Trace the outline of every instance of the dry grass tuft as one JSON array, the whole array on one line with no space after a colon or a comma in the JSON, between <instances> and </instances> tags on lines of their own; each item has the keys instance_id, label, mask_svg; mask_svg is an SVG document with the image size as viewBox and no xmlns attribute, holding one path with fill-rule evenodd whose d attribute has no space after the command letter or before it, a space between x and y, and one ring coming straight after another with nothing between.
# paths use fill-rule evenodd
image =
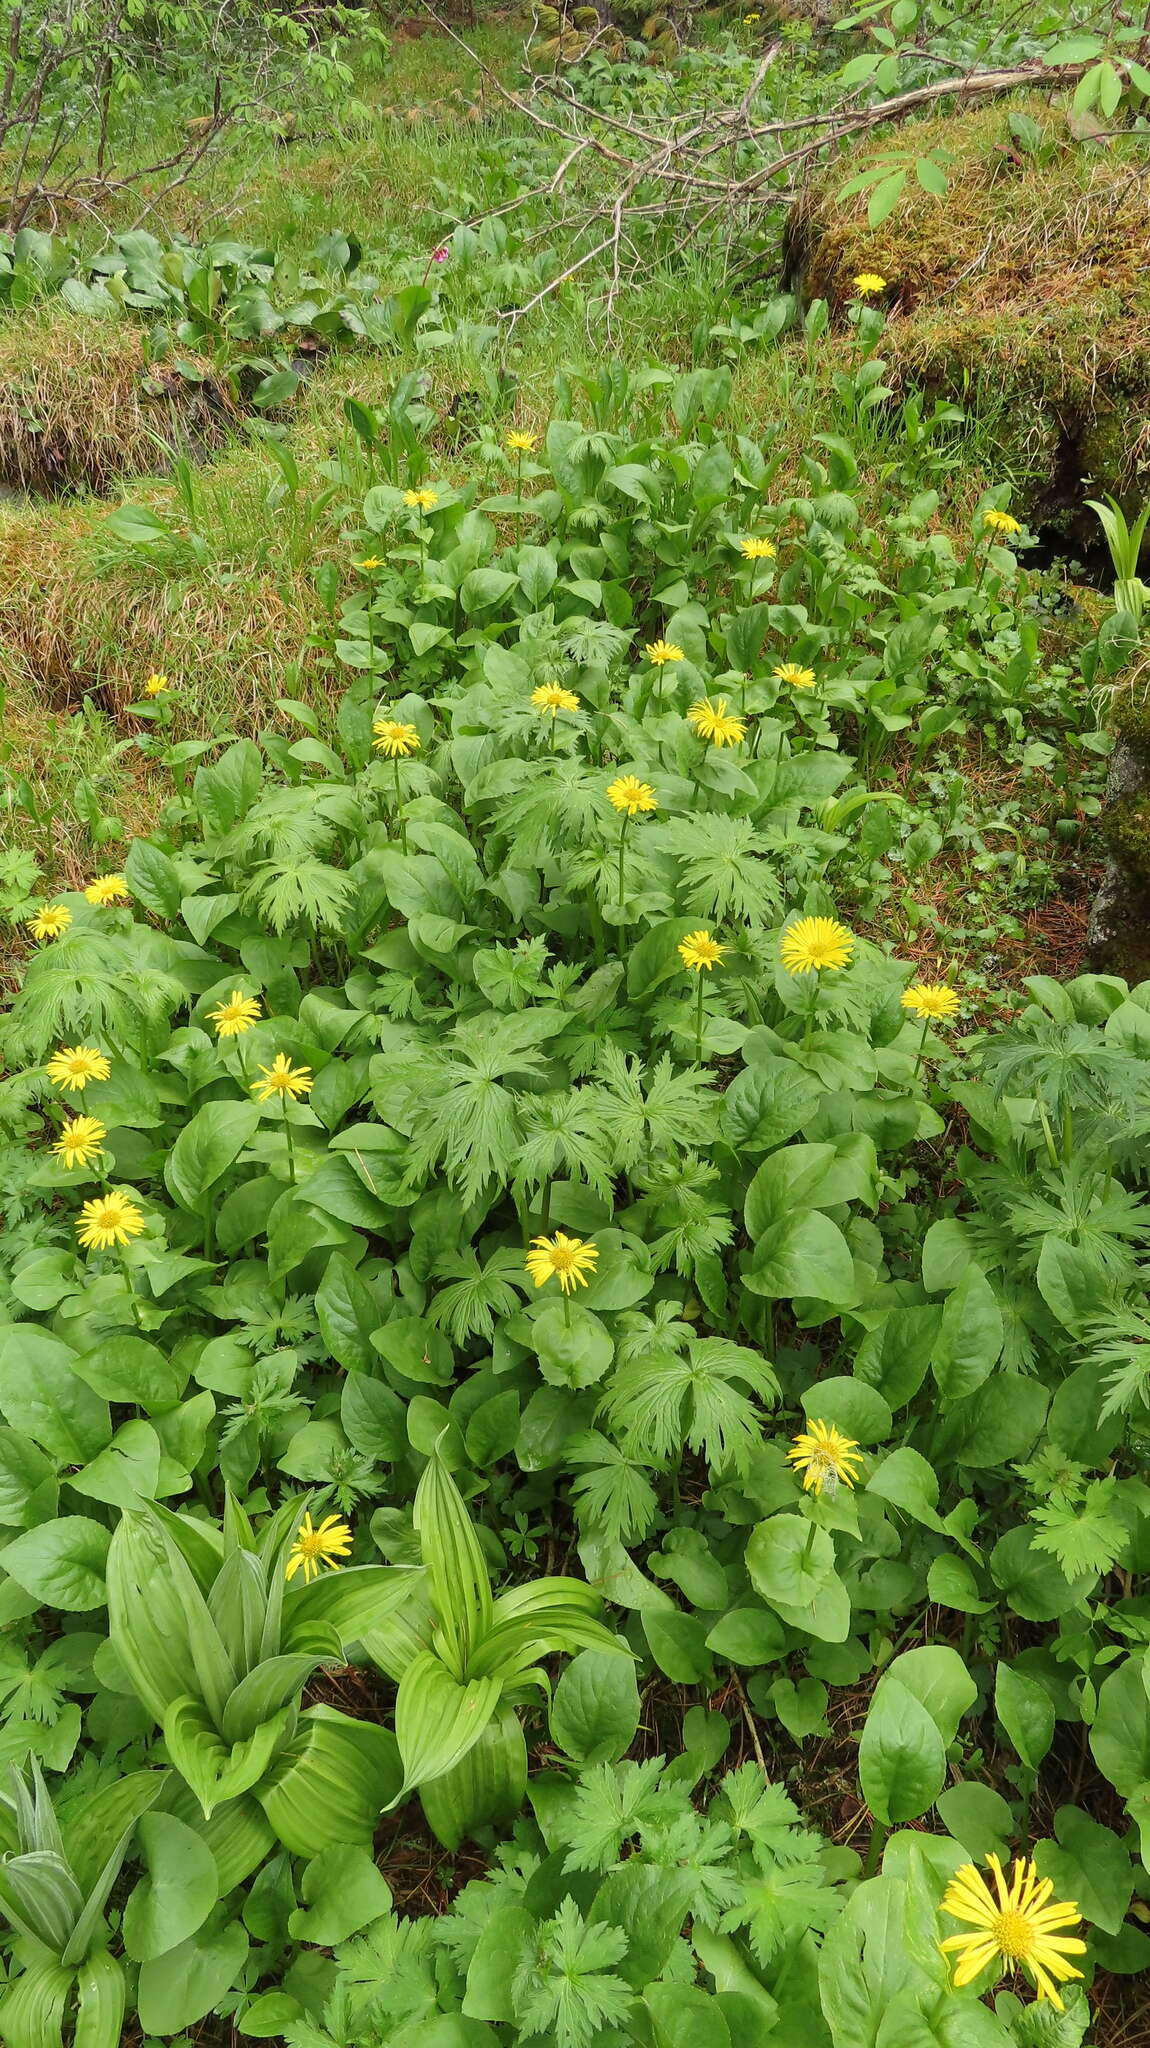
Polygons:
<instances>
[{"instance_id":1,"label":"dry grass tuft","mask_svg":"<svg viewBox=\"0 0 1150 2048\"><path fill-rule=\"evenodd\" d=\"M54 496L85 489L104 495L122 475L158 470L165 460L157 441L176 446L200 459L220 447L233 426L237 413L222 384L208 376L201 385L145 361L142 333L132 325L80 317L64 306L55 306L0 326L0 483L19 491Z\"/></svg>"}]
</instances>

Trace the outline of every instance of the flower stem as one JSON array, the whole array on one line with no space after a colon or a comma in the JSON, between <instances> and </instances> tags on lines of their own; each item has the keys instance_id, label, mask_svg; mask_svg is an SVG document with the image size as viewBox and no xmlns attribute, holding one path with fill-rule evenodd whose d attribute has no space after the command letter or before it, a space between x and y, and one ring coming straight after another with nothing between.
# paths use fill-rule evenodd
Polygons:
<instances>
[{"instance_id":1,"label":"flower stem","mask_svg":"<svg viewBox=\"0 0 1150 2048\"><path fill-rule=\"evenodd\" d=\"M864 1880L874 1875L887 1840L889 1830L886 1825L876 1819L873 1824L870 1840L863 1868L862 1875Z\"/></svg>"},{"instance_id":2,"label":"flower stem","mask_svg":"<svg viewBox=\"0 0 1150 2048\"><path fill-rule=\"evenodd\" d=\"M812 1043L814 1022L819 1000L820 986L819 975L821 970L815 969L814 973L812 993L807 1015L803 1046L804 1053L809 1051Z\"/></svg>"},{"instance_id":3,"label":"flower stem","mask_svg":"<svg viewBox=\"0 0 1150 2048\"><path fill-rule=\"evenodd\" d=\"M123 1268L128 1297L133 1320L137 1328L142 1328L142 1320L132 1281L131 1270L127 1260L125 1251L121 1248L120 1255L120 1261Z\"/></svg>"},{"instance_id":4,"label":"flower stem","mask_svg":"<svg viewBox=\"0 0 1150 2048\"><path fill-rule=\"evenodd\" d=\"M696 1064L702 1066L702 1045L704 992L703 973L700 968L697 972L697 993L695 1026L696 1048Z\"/></svg>"},{"instance_id":5,"label":"flower stem","mask_svg":"<svg viewBox=\"0 0 1150 2048\"><path fill-rule=\"evenodd\" d=\"M810 1523L807 1537L800 1561L800 1571L805 1567L809 1560L813 1549L815 1538L819 1524L812 1519Z\"/></svg>"},{"instance_id":6,"label":"flower stem","mask_svg":"<svg viewBox=\"0 0 1150 2048\"><path fill-rule=\"evenodd\" d=\"M569 1293L566 1289L562 1289L563 1315L565 1326L569 1329L571 1325L571 1305Z\"/></svg>"},{"instance_id":7,"label":"flower stem","mask_svg":"<svg viewBox=\"0 0 1150 2048\"><path fill-rule=\"evenodd\" d=\"M929 1019L925 1019L919 1046L917 1053L913 1072L915 1078L919 1073L923 1061L927 1036L929 1031Z\"/></svg>"},{"instance_id":8,"label":"flower stem","mask_svg":"<svg viewBox=\"0 0 1150 2048\"><path fill-rule=\"evenodd\" d=\"M621 910L625 900L625 852L629 817L625 814L622 820L619 847L619 906Z\"/></svg>"},{"instance_id":9,"label":"flower stem","mask_svg":"<svg viewBox=\"0 0 1150 2048\"><path fill-rule=\"evenodd\" d=\"M400 825L402 849L405 855L408 850L405 819L402 814L402 801L399 766L399 758L397 754L393 758L393 763L397 819Z\"/></svg>"},{"instance_id":10,"label":"flower stem","mask_svg":"<svg viewBox=\"0 0 1150 2048\"><path fill-rule=\"evenodd\" d=\"M285 1093L282 1102L284 1128L287 1150L290 1183L294 1186L297 1180L295 1163L294 1146L290 1124L288 1099Z\"/></svg>"}]
</instances>

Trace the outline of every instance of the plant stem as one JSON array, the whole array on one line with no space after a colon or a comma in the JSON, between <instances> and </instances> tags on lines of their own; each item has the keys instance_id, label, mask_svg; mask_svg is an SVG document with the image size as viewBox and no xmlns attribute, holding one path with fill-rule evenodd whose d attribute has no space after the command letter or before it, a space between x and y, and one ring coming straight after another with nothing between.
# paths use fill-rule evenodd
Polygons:
<instances>
[{"instance_id":1,"label":"plant stem","mask_svg":"<svg viewBox=\"0 0 1150 2048\"><path fill-rule=\"evenodd\" d=\"M619 890L618 901L621 910L625 900L625 851L629 816L625 814L622 820L619 847Z\"/></svg>"},{"instance_id":2,"label":"plant stem","mask_svg":"<svg viewBox=\"0 0 1150 2048\"><path fill-rule=\"evenodd\" d=\"M402 802L399 765L399 758L396 754L393 759L397 819L400 825L402 850L406 854L408 850L405 820L402 815Z\"/></svg>"},{"instance_id":3,"label":"plant stem","mask_svg":"<svg viewBox=\"0 0 1150 2048\"><path fill-rule=\"evenodd\" d=\"M923 1021L923 1028L913 1072L916 1078L922 1065L929 1028L929 1018Z\"/></svg>"},{"instance_id":4,"label":"plant stem","mask_svg":"<svg viewBox=\"0 0 1150 2048\"><path fill-rule=\"evenodd\" d=\"M870 1841L864 1863L862 1875L864 1880L874 1875L886 1843L889 1830L886 1825L876 1819L873 1824Z\"/></svg>"},{"instance_id":5,"label":"plant stem","mask_svg":"<svg viewBox=\"0 0 1150 2048\"><path fill-rule=\"evenodd\" d=\"M702 1046L704 991L703 971L700 967L697 971L697 993L695 1026L696 1048L696 1064L702 1066Z\"/></svg>"},{"instance_id":6,"label":"plant stem","mask_svg":"<svg viewBox=\"0 0 1150 2048\"><path fill-rule=\"evenodd\" d=\"M809 1524L808 1534L800 1562L800 1571L804 1568L809 1560L813 1549L815 1537L819 1525L812 1519Z\"/></svg>"},{"instance_id":7,"label":"plant stem","mask_svg":"<svg viewBox=\"0 0 1150 2048\"><path fill-rule=\"evenodd\" d=\"M289 1113L288 1099L285 1093L282 1103L284 1128L287 1150L290 1182L294 1187L297 1178L296 1173L294 1149Z\"/></svg>"},{"instance_id":8,"label":"plant stem","mask_svg":"<svg viewBox=\"0 0 1150 2048\"><path fill-rule=\"evenodd\" d=\"M134 1323L137 1328L142 1328L142 1320L132 1281L131 1270L128 1264L125 1252L121 1250L120 1257L128 1293L129 1303Z\"/></svg>"}]
</instances>

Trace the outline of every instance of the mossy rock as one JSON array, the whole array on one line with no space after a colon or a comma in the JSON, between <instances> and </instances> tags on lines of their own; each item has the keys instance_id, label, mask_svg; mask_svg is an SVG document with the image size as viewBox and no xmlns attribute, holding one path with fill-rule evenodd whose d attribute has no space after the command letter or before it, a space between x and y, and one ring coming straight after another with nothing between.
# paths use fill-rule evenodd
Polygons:
<instances>
[{"instance_id":1,"label":"mossy rock","mask_svg":"<svg viewBox=\"0 0 1150 2048\"><path fill-rule=\"evenodd\" d=\"M889 138L866 145L826 173L792 216L787 239L786 281L841 311L853 294L852 277L866 270L888 279L890 317L882 352L903 378L964 402L977 394L1012 460L1030 479L1028 508L1033 522L1060 521L1080 539L1098 540L1091 514L1081 515L1081 499L1110 490L1131 510L1150 490L1150 180L1145 136L1116 136L1107 144L1075 140L1066 109L1032 96L1016 96L914 125L915 148L947 163L949 186L944 198L929 194L911 177L894 212L875 230L866 221L867 192L839 201L838 188L889 151Z\"/></svg>"}]
</instances>

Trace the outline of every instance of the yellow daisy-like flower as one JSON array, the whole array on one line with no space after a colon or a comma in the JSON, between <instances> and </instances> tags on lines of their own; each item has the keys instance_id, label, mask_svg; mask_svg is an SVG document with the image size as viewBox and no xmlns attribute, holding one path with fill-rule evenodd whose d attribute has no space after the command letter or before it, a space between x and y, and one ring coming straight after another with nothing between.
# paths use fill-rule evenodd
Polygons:
<instances>
[{"instance_id":1,"label":"yellow daisy-like flower","mask_svg":"<svg viewBox=\"0 0 1150 2048\"><path fill-rule=\"evenodd\" d=\"M727 698L721 697L713 703L709 698L703 698L691 706L686 715L687 720L700 737L720 748L726 745L734 746L745 739L746 728L743 719L727 712Z\"/></svg>"},{"instance_id":2,"label":"yellow daisy-like flower","mask_svg":"<svg viewBox=\"0 0 1150 2048\"><path fill-rule=\"evenodd\" d=\"M169 679L164 673L154 672L146 678L143 687L144 695L149 698L154 698L169 690L170 686Z\"/></svg>"},{"instance_id":3,"label":"yellow daisy-like flower","mask_svg":"<svg viewBox=\"0 0 1150 2048\"><path fill-rule=\"evenodd\" d=\"M144 1215L126 1190L117 1190L85 1202L82 1206L76 1227L80 1245L86 1249L105 1250L117 1245L126 1246L131 1238L142 1233L146 1226Z\"/></svg>"},{"instance_id":4,"label":"yellow daisy-like flower","mask_svg":"<svg viewBox=\"0 0 1150 2048\"><path fill-rule=\"evenodd\" d=\"M729 949L715 941L707 929L701 928L689 934L678 944L677 949L684 966L688 970L700 973L704 970L710 972Z\"/></svg>"},{"instance_id":5,"label":"yellow daisy-like flower","mask_svg":"<svg viewBox=\"0 0 1150 2048\"><path fill-rule=\"evenodd\" d=\"M774 559L777 552L775 545L768 539L756 537L746 537L740 543L741 553L746 560Z\"/></svg>"},{"instance_id":6,"label":"yellow daisy-like flower","mask_svg":"<svg viewBox=\"0 0 1150 2048\"><path fill-rule=\"evenodd\" d=\"M288 1581L301 1569L305 1583L319 1577L321 1566L333 1570L340 1570L339 1559L347 1555L351 1547L351 1529L346 1521L335 1515L328 1516L316 1528L308 1512L299 1527L296 1540L289 1553L284 1575Z\"/></svg>"},{"instance_id":7,"label":"yellow daisy-like flower","mask_svg":"<svg viewBox=\"0 0 1150 2048\"><path fill-rule=\"evenodd\" d=\"M653 787L632 775L625 775L617 778L608 786L606 794L613 807L618 811L632 818L638 813L649 813L657 810L657 801Z\"/></svg>"},{"instance_id":8,"label":"yellow daisy-like flower","mask_svg":"<svg viewBox=\"0 0 1150 2048\"><path fill-rule=\"evenodd\" d=\"M417 730L412 725L380 717L373 722L374 748L390 758L405 756L420 749L421 743Z\"/></svg>"},{"instance_id":9,"label":"yellow daisy-like flower","mask_svg":"<svg viewBox=\"0 0 1150 2048\"><path fill-rule=\"evenodd\" d=\"M379 569L385 566L385 559L370 555L361 559L356 566L362 571L371 572Z\"/></svg>"},{"instance_id":10,"label":"yellow daisy-like flower","mask_svg":"<svg viewBox=\"0 0 1150 2048\"><path fill-rule=\"evenodd\" d=\"M835 1427L818 1419L810 1422L808 1430L795 1436L787 1456L797 1471L803 1472L803 1487L820 1495L825 1490L833 1496L840 1483L852 1489L858 1475L851 1467L861 1467L862 1462L857 1442L844 1435Z\"/></svg>"},{"instance_id":11,"label":"yellow daisy-like flower","mask_svg":"<svg viewBox=\"0 0 1150 2048\"><path fill-rule=\"evenodd\" d=\"M73 914L66 905L44 905L34 916L25 920L26 926L36 939L42 941L54 940L62 935L73 922Z\"/></svg>"},{"instance_id":12,"label":"yellow daisy-like flower","mask_svg":"<svg viewBox=\"0 0 1150 2048\"><path fill-rule=\"evenodd\" d=\"M815 687L816 680L815 671L794 663L784 663L777 666L772 672L774 678L795 688L808 689Z\"/></svg>"},{"instance_id":13,"label":"yellow daisy-like flower","mask_svg":"<svg viewBox=\"0 0 1150 2048\"><path fill-rule=\"evenodd\" d=\"M294 1099L309 1093L313 1085L313 1077L309 1067L294 1068L289 1057L282 1052L275 1056L271 1067L258 1067L259 1079L251 1084L251 1089L260 1103L267 1103L277 1096Z\"/></svg>"},{"instance_id":14,"label":"yellow daisy-like flower","mask_svg":"<svg viewBox=\"0 0 1150 2048\"><path fill-rule=\"evenodd\" d=\"M242 1035L254 1026L261 1016L261 1005L258 999L244 996L241 990L233 990L229 999L207 1014L208 1020L215 1024L218 1037L222 1039Z\"/></svg>"},{"instance_id":15,"label":"yellow daisy-like flower","mask_svg":"<svg viewBox=\"0 0 1150 2048\"><path fill-rule=\"evenodd\" d=\"M761 13L757 12L751 12L743 16L743 25L752 25L758 23L761 19Z\"/></svg>"},{"instance_id":16,"label":"yellow daisy-like flower","mask_svg":"<svg viewBox=\"0 0 1150 2048\"><path fill-rule=\"evenodd\" d=\"M873 295L884 291L887 287L887 280L877 273L864 272L855 276L852 280L855 291L861 296Z\"/></svg>"},{"instance_id":17,"label":"yellow daisy-like flower","mask_svg":"<svg viewBox=\"0 0 1150 2048\"><path fill-rule=\"evenodd\" d=\"M1057 1985L1083 1976L1065 1957L1086 1952L1086 1942L1065 1932L1082 1919L1075 1902L1050 1902L1054 1881L1040 1878L1033 1859L1015 1859L1008 1887L998 1857L992 1853L986 1858L995 1880L993 1893L975 1864L965 1864L955 1873L941 1901L941 1911L971 1924L973 1931L952 1936L938 1944L942 1952L962 1955L954 1970L954 1986L958 1990L975 1979L987 1964L998 1963L997 1979L1005 1968L1021 1967L1035 1985L1039 2002L1047 1998L1059 2012L1064 2009Z\"/></svg>"},{"instance_id":18,"label":"yellow daisy-like flower","mask_svg":"<svg viewBox=\"0 0 1150 2048\"><path fill-rule=\"evenodd\" d=\"M106 1134L106 1127L99 1119L89 1116L78 1116L66 1123L60 1135L51 1148L68 1171L75 1166L85 1167L100 1153Z\"/></svg>"},{"instance_id":19,"label":"yellow daisy-like flower","mask_svg":"<svg viewBox=\"0 0 1150 2048\"><path fill-rule=\"evenodd\" d=\"M989 531L1004 535L1016 534L1022 531L1021 522L1008 513L991 508L983 514L983 526Z\"/></svg>"},{"instance_id":20,"label":"yellow daisy-like flower","mask_svg":"<svg viewBox=\"0 0 1150 2048\"><path fill-rule=\"evenodd\" d=\"M646 644L644 651L648 662L654 666L684 660L684 651L678 645L659 639L654 642Z\"/></svg>"},{"instance_id":21,"label":"yellow daisy-like flower","mask_svg":"<svg viewBox=\"0 0 1150 2048\"><path fill-rule=\"evenodd\" d=\"M580 708L580 701L577 695L570 690L554 684L539 685L531 694L531 703L542 713L548 713L553 716L561 710L577 712Z\"/></svg>"},{"instance_id":22,"label":"yellow daisy-like flower","mask_svg":"<svg viewBox=\"0 0 1150 2048\"><path fill-rule=\"evenodd\" d=\"M532 452L536 445L537 436L532 433L518 430L507 433L505 444L508 450L518 453L525 453Z\"/></svg>"},{"instance_id":23,"label":"yellow daisy-like flower","mask_svg":"<svg viewBox=\"0 0 1150 2048\"><path fill-rule=\"evenodd\" d=\"M854 934L835 920L821 917L802 918L789 926L782 938L780 956L785 970L795 975L826 970L839 971L848 963L855 944Z\"/></svg>"},{"instance_id":24,"label":"yellow daisy-like flower","mask_svg":"<svg viewBox=\"0 0 1150 2048\"><path fill-rule=\"evenodd\" d=\"M103 1081L110 1075L110 1063L106 1055L97 1049L81 1045L73 1047L61 1047L46 1064L46 1072L52 1083L66 1093L80 1093L90 1081Z\"/></svg>"},{"instance_id":25,"label":"yellow daisy-like flower","mask_svg":"<svg viewBox=\"0 0 1150 2048\"><path fill-rule=\"evenodd\" d=\"M923 1020L952 1018L958 1012L959 998L954 990L943 984L922 983L909 985L900 997L901 1005Z\"/></svg>"},{"instance_id":26,"label":"yellow daisy-like flower","mask_svg":"<svg viewBox=\"0 0 1150 2048\"><path fill-rule=\"evenodd\" d=\"M129 893L124 875L118 873L109 873L95 878L84 890L86 901L97 906L106 906L117 902L129 900Z\"/></svg>"},{"instance_id":27,"label":"yellow daisy-like flower","mask_svg":"<svg viewBox=\"0 0 1150 2048\"><path fill-rule=\"evenodd\" d=\"M567 1236L558 1230L553 1238L541 1237L534 1239L525 1259L525 1265L538 1290L552 1277L556 1277L565 1296L579 1285L588 1286L587 1274L594 1271L600 1255L594 1243Z\"/></svg>"},{"instance_id":28,"label":"yellow daisy-like flower","mask_svg":"<svg viewBox=\"0 0 1150 2048\"><path fill-rule=\"evenodd\" d=\"M404 504L410 508L417 508L425 511L433 508L439 503L438 494L434 491L427 489L405 491Z\"/></svg>"}]
</instances>

